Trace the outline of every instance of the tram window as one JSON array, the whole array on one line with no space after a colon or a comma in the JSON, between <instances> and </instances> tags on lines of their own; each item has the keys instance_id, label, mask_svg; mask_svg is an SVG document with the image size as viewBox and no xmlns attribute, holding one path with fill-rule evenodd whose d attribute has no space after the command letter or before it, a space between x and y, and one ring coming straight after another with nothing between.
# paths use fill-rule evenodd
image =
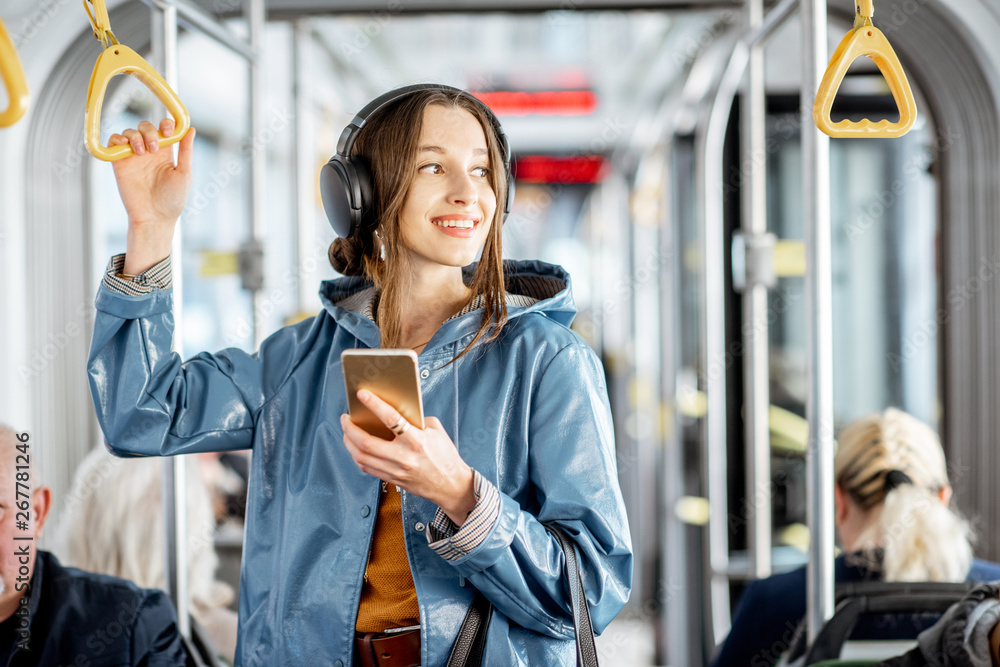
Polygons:
<instances>
[{"instance_id":1,"label":"tram window","mask_svg":"<svg viewBox=\"0 0 1000 667\"><path fill-rule=\"evenodd\" d=\"M928 170L933 160L934 136L925 118L906 137L890 140L840 140L831 142L834 404L835 429L866 414L897 406L934 427L938 422L939 394L937 329L938 297L936 254L937 228L934 179ZM769 294L770 405L805 417L807 382L805 287L802 277L781 278ZM801 211L802 169L798 96L768 95L767 228L780 239L803 239L805 229ZM804 547L805 504L803 443L785 442L789 439L772 430L772 464L774 563L777 568L803 561L805 555L782 549L784 545ZM891 114L892 97L869 95L846 97L836 108L837 117L884 117ZM744 479L730 477L730 513L743 517ZM743 469L743 435L739 429L730 432L728 452L735 470ZM736 553L745 548L747 536L742 522L730 530L730 546ZM735 151L738 124L731 120L727 151ZM735 366L729 379L732 387L742 387L741 367ZM734 298L727 307L739 319L740 301ZM732 225L739 209L731 205L728 215ZM725 169L737 169L731 157ZM730 423L739 423L740 417L730 414Z\"/></svg>"},{"instance_id":2,"label":"tram window","mask_svg":"<svg viewBox=\"0 0 1000 667\"><path fill-rule=\"evenodd\" d=\"M834 348L834 411L838 426L892 404L933 425L937 424L939 388L935 318L938 306L936 248L935 185L929 172L933 136L925 121L903 138L891 140L844 140L831 142L832 245ZM780 100L769 121L769 136L779 147L769 158L769 225L779 238L803 239L801 214L801 165L797 110L782 109ZM784 372L775 374L775 389L797 413L804 404L805 302L802 279L784 279L779 288L787 293L788 304L773 304L778 317L771 329L772 365ZM891 100L866 98L864 113L877 115L892 104Z\"/></svg>"},{"instance_id":3,"label":"tram window","mask_svg":"<svg viewBox=\"0 0 1000 667\"><path fill-rule=\"evenodd\" d=\"M932 160L932 133L925 121L904 137L892 140L842 140L831 142L834 404L836 428L869 413L895 405L934 426L938 423L939 379L935 316L938 311L935 187L928 168ZM769 312L774 314L770 329L771 404L804 417L807 385L804 281L800 278L784 278L770 294ZM769 101L767 136L775 150L768 155L768 229L782 239L802 239L805 233L801 216L801 157L797 98L772 97ZM786 529L805 522L804 468L800 452L775 450L771 465L775 483L774 526L777 545L796 541ZM861 104L840 106L839 116L888 115L893 101L867 96Z\"/></svg>"},{"instance_id":4,"label":"tram window","mask_svg":"<svg viewBox=\"0 0 1000 667\"><path fill-rule=\"evenodd\" d=\"M589 252L581 237L580 221L585 200L593 188L591 184L546 183L542 184L518 184L512 217L504 226L503 240L504 256L513 259L524 259L533 258L562 265L573 277L579 277L573 284L574 299L582 314L592 306L588 280L583 280L588 270Z\"/></svg>"}]
</instances>

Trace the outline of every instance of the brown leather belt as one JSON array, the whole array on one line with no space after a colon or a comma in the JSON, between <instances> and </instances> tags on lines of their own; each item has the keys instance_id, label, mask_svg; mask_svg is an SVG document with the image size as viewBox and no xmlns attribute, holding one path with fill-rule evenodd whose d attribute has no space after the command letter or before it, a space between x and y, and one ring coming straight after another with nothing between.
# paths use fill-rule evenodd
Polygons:
<instances>
[{"instance_id":1,"label":"brown leather belt","mask_svg":"<svg viewBox=\"0 0 1000 667\"><path fill-rule=\"evenodd\" d=\"M388 634L384 633L357 633L355 651L356 658L355 663L364 667L420 667L421 662L420 653L420 630L412 630L405 632Z\"/></svg>"}]
</instances>

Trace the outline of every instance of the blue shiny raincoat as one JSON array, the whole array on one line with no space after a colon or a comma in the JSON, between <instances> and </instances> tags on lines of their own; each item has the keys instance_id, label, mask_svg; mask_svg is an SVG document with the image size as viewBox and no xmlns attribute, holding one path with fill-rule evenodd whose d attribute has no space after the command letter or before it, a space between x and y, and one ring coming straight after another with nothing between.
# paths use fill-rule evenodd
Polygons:
<instances>
[{"instance_id":1,"label":"blue shiny raincoat","mask_svg":"<svg viewBox=\"0 0 1000 667\"><path fill-rule=\"evenodd\" d=\"M362 306L372 287L361 278L342 278L321 284L322 313L274 333L254 355L233 348L183 361L170 351L173 327L170 289L135 297L100 287L89 368L92 393L109 449L120 455L167 455L249 448L253 450L240 587L238 665L351 665L355 621L380 492L380 480L361 472L343 445L339 417L348 410L339 353L346 348L378 348L379 331ZM632 561L630 538L616 471L613 432L603 371L593 351L568 326L575 314L568 276L561 268L539 262L505 262L509 292L539 299L530 306L509 306L509 321L498 340L480 345L450 365L478 331L481 309L447 320L418 357L425 415L439 417L464 460L500 490L501 511L484 542L456 561L446 560L430 549L424 531L437 509L429 500L402 492L405 546L419 602L423 666L444 665L477 588L494 604L483 665L575 665L575 649L560 547L539 522L558 521L575 540L596 630L601 631L625 604L631 587Z\"/></svg>"}]
</instances>

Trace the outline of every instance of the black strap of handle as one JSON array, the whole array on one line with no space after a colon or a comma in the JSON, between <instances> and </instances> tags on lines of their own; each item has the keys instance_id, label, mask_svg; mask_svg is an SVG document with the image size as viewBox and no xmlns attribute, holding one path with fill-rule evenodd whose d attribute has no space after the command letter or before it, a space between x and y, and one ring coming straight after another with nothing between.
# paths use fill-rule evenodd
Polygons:
<instances>
[{"instance_id":1,"label":"black strap of handle","mask_svg":"<svg viewBox=\"0 0 1000 667\"><path fill-rule=\"evenodd\" d=\"M447 667L480 667L485 647L486 634L492 612L492 605L481 592L477 593L464 620L447 663Z\"/></svg>"},{"instance_id":2,"label":"black strap of handle","mask_svg":"<svg viewBox=\"0 0 1000 667\"><path fill-rule=\"evenodd\" d=\"M588 604L586 598L574 543L563 530L554 524L544 524L546 528L557 540L563 549L565 560L565 566L564 571L569 585L577 649L577 667L598 667L598 658Z\"/></svg>"},{"instance_id":3,"label":"black strap of handle","mask_svg":"<svg viewBox=\"0 0 1000 667\"><path fill-rule=\"evenodd\" d=\"M588 604L585 595L577 556L573 542L562 529L553 524L544 524L546 528L558 541L564 553L564 573L569 586L576 641L578 667L599 667L598 658ZM486 634L493 606L480 591L476 596L463 622L446 667L481 667L485 646Z\"/></svg>"}]
</instances>

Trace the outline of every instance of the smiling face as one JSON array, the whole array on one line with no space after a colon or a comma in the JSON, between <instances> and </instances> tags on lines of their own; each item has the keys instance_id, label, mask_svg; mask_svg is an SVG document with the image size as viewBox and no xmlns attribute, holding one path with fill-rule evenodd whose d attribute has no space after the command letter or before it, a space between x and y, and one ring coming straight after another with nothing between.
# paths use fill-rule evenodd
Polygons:
<instances>
[{"instance_id":1,"label":"smiling face","mask_svg":"<svg viewBox=\"0 0 1000 667\"><path fill-rule=\"evenodd\" d=\"M425 107L413 178L399 217L400 233L417 270L438 266L461 268L474 262L489 233L498 201L489 181L491 165L484 132L476 118L464 109L432 104Z\"/></svg>"}]
</instances>

